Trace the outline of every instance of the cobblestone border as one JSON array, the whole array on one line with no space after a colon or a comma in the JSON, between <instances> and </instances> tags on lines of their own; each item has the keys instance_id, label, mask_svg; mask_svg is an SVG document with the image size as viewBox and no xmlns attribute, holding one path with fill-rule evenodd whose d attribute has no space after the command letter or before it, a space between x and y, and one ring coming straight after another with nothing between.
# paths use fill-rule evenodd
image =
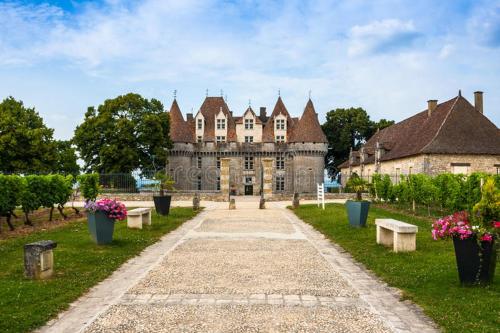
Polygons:
<instances>
[{"instance_id":1,"label":"cobblestone border","mask_svg":"<svg viewBox=\"0 0 500 333\"><path fill-rule=\"evenodd\" d=\"M428 317L423 313L422 309L412 302L407 300L401 301L402 294L400 290L389 286L358 262L349 254L339 246L333 243L313 227L299 219L292 211L285 210L284 214L292 224L300 229L311 243L318 251L334 268L359 294L360 299L366 302L372 312L379 315L394 332L401 333L429 333L440 332L436 324Z\"/></svg>"}]
</instances>

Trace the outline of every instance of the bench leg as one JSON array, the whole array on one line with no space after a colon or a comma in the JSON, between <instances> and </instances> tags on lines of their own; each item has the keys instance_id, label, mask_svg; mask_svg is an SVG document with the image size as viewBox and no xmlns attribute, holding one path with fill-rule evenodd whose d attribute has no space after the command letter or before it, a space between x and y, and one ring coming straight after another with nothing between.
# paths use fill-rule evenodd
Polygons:
<instances>
[{"instance_id":1,"label":"bench leg","mask_svg":"<svg viewBox=\"0 0 500 333\"><path fill-rule=\"evenodd\" d=\"M393 244L393 233L390 229L386 229L377 225L377 244L381 244L385 246L392 246Z\"/></svg>"},{"instance_id":2,"label":"bench leg","mask_svg":"<svg viewBox=\"0 0 500 333\"><path fill-rule=\"evenodd\" d=\"M416 234L410 233L394 233L394 252L404 252L415 251L416 249Z\"/></svg>"},{"instance_id":3,"label":"bench leg","mask_svg":"<svg viewBox=\"0 0 500 333\"><path fill-rule=\"evenodd\" d=\"M142 216L138 215L136 216L128 216L127 219L127 227L130 228L138 229L142 229Z\"/></svg>"},{"instance_id":4,"label":"bench leg","mask_svg":"<svg viewBox=\"0 0 500 333\"><path fill-rule=\"evenodd\" d=\"M142 223L146 225L151 225L151 212L147 212L149 213L144 213L142 216Z\"/></svg>"}]
</instances>

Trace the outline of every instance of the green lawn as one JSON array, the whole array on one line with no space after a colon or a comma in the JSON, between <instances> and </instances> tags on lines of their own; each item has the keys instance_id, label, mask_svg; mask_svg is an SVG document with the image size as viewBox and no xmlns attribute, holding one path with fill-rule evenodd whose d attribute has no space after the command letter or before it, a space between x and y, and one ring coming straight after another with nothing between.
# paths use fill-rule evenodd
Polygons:
<instances>
[{"instance_id":1,"label":"green lawn","mask_svg":"<svg viewBox=\"0 0 500 333\"><path fill-rule=\"evenodd\" d=\"M431 236L429 219L423 219L404 214L386 211L380 208L371 207L366 229L354 229L349 227L344 205L338 204L328 204L324 211L313 205L301 205L294 213L350 253L357 260L363 264L389 284L402 290L405 298L409 299L420 305L431 318L447 332L500 332L500 269L496 268L495 283L487 287L461 287L459 283L452 241L434 241ZM407 222L418 226L417 243L417 251L409 253L396 253L376 243L376 228L374 222L374 218L392 218Z\"/></svg>"},{"instance_id":2,"label":"green lawn","mask_svg":"<svg viewBox=\"0 0 500 333\"><path fill-rule=\"evenodd\" d=\"M85 219L76 221L57 229L36 232L27 236L0 241L0 332L26 332L42 325L90 288L108 276L128 259L138 254L146 247L154 243L163 235L176 228L184 222L197 214L190 208L173 208L168 217L161 217L153 213L151 226L147 226L142 230L132 230L126 228L126 221L117 222L115 226L114 242L107 246L98 246L93 243L88 232ZM46 281L32 281L23 277L23 244L46 239L56 241L58 245L54 253L56 276Z\"/></svg>"}]
</instances>

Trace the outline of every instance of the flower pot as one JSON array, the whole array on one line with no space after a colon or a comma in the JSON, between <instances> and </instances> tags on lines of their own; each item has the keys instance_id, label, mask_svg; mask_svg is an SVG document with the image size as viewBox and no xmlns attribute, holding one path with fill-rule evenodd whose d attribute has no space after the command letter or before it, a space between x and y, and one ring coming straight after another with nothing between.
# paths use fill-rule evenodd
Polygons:
<instances>
[{"instance_id":1,"label":"flower pot","mask_svg":"<svg viewBox=\"0 0 500 333\"><path fill-rule=\"evenodd\" d=\"M114 220L109 218L105 212L99 211L94 212L87 212L88 225L89 231L95 243L102 245L111 243L113 239L114 225L115 224Z\"/></svg>"},{"instance_id":2,"label":"flower pot","mask_svg":"<svg viewBox=\"0 0 500 333\"><path fill-rule=\"evenodd\" d=\"M349 223L353 227L364 227L366 224L370 203L369 201L354 201L348 200L345 205L346 205Z\"/></svg>"},{"instance_id":3,"label":"flower pot","mask_svg":"<svg viewBox=\"0 0 500 333\"><path fill-rule=\"evenodd\" d=\"M480 247L475 236L473 237L461 240L459 237L454 237L453 240L459 276L460 282L465 285L480 284L488 284L492 282L494 276L496 264L496 256L497 254L495 240L491 242L482 241Z\"/></svg>"},{"instance_id":4,"label":"flower pot","mask_svg":"<svg viewBox=\"0 0 500 333\"><path fill-rule=\"evenodd\" d=\"M153 197L156 211L159 215L161 215L165 216L169 214L169 212L171 201L171 196L167 195L163 195L165 196L155 196Z\"/></svg>"}]
</instances>

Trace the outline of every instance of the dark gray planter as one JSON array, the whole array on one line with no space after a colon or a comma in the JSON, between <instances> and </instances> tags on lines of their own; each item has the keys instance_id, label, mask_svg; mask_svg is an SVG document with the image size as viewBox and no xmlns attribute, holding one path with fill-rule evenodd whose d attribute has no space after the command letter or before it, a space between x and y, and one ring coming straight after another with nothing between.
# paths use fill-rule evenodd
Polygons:
<instances>
[{"instance_id":1,"label":"dark gray planter","mask_svg":"<svg viewBox=\"0 0 500 333\"><path fill-rule=\"evenodd\" d=\"M161 196L154 196L153 198L155 206L156 211L159 215L166 216L169 214L170 207L171 203L171 196L169 195L165 195Z\"/></svg>"},{"instance_id":2,"label":"dark gray planter","mask_svg":"<svg viewBox=\"0 0 500 333\"><path fill-rule=\"evenodd\" d=\"M99 211L94 212L87 212L88 226L89 231L95 243L99 245L103 245L111 243L113 239L114 227L115 221L109 218L105 212Z\"/></svg>"},{"instance_id":3,"label":"dark gray planter","mask_svg":"<svg viewBox=\"0 0 500 333\"><path fill-rule=\"evenodd\" d=\"M369 201L354 201L348 200L345 205L346 205L349 223L353 227L357 227L357 228L366 226L366 224L370 203Z\"/></svg>"}]
</instances>

